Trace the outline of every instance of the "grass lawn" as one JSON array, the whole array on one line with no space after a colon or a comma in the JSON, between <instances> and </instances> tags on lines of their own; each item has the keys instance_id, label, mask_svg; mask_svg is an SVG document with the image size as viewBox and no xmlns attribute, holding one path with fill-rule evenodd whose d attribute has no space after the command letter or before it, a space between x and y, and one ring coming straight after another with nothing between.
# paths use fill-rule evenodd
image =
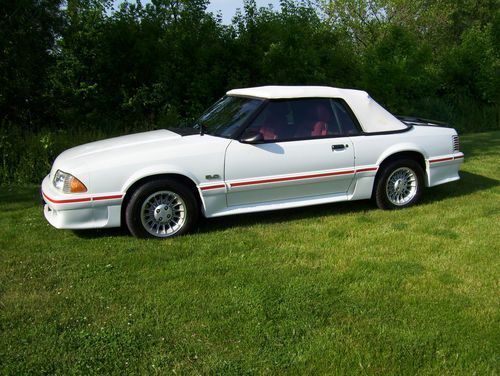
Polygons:
<instances>
[{"instance_id":1,"label":"grass lawn","mask_svg":"<svg viewBox=\"0 0 500 376\"><path fill-rule=\"evenodd\" d=\"M462 149L467 155L460 181L426 190L423 204L401 211L380 211L369 202L355 202L268 213L207 220L191 235L164 241L136 239L117 230L76 232L53 229L44 219L36 187L0 189L0 374L261 374L494 375L499 373L500 347L500 131L461 137Z\"/></svg>"}]
</instances>

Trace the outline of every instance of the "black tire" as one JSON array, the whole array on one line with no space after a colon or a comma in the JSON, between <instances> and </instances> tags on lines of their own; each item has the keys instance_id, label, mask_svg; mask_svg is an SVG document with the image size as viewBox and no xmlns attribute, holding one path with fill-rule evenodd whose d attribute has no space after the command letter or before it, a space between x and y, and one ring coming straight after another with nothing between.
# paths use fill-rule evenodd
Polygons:
<instances>
[{"instance_id":1,"label":"black tire","mask_svg":"<svg viewBox=\"0 0 500 376\"><path fill-rule=\"evenodd\" d=\"M190 231L197 222L199 217L199 210L197 201L191 189L177 180L166 178L157 179L145 183L135 190L129 200L125 210L125 220L128 228L132 235L141 238L167 238L182 235Z\"/></svg>"},{"instance_id":2,"label":"black tire","mask_svg":"<svg viewBox=\"0 0 500 376\"><path fill-rule=\"evenodd\" d=\"M411 159L403 159L390 162L380 170L375 183L374 200L378 207L385 210L402 209L417 204L421 199L424 187L424 173L421 166L415 161ZM402 176L403 185L398 183L397 176ZM416 185L413 190L413 177ZM394 184L388 184L390 178ZM403 197L400 201L396 198ZM406 175L407 180L403 179Z\"/></svg>"}]
</instances>

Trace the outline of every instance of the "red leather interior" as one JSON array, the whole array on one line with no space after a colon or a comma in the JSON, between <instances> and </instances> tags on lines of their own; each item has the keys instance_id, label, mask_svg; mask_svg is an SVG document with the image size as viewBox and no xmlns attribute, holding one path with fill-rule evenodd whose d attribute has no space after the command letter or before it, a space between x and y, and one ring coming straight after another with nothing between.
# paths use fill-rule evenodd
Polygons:
<instances>
[{"instance_id":1,"label":"red leather interior","mask_svg":"<svg viewBox=\"0 0 500 376\"><path fill-rule=\"evenodd\" d=\"M311 136L326 136L328 133L328 127L327 123L331 120L331 112L326 106L322 104L318 104L315 109L315 113L317 121L314 124L311 131Z\"/></svg>"},{"instance_id":2,"label":"red leather interior","mask_svg":"<svg viewBox=\"0 0 500 376\"><path fill-rule=\"evenodd\" d=\"M327 125L325 121L319 121L315 123L312 129L311 136L323 136L327 135Z\"/></svg>"},{"instance_id":3,"label":"red leather interior","mask_svg":"<svg viewBox=\"0 0 500 376\"><path fill-rule=\"evenodd\" d=\"M261 127L259 131L263 136L264 138L264 140L273 140L277 139L277 136L273 129L266 127Z\"/></svg>"}]
</instances>

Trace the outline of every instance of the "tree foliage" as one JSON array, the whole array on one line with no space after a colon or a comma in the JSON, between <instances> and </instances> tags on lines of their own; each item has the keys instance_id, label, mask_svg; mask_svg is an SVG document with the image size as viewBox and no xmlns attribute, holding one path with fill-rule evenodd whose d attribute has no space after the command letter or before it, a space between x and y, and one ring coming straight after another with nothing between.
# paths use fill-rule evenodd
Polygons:
<instances>
[{"instance_id":1,"label":"tree foliage","mask_svg":"<svg viewBox=\"0 0 500 376\"><path fill-rule=\"evenodd\" d=\"M38 123L46 118L47 93L50 88L46 79L48 70L56 63L57 55L54 49L55 42L62 25L62 15L60 10L61 0L0 0L0 122L11 120L20 121L28 127L36 127Z\"/></svg>"},{"instance_id":2,"label":"tree foliage","mask_svg":"<svg viewBox=\"0 0 500 376\"><path fill-rule=\"evenodd\" d=\"M460 129L469 131L498 128L500 115L500 5L498 0L282 0L279 9L257 6L255 0L246 0L230 25L223 25L220 15L207 12L208 0L179 0L123 1L117 10L112 8L116 2L108 0L0 0L0 147L5 174L11 179L21 154L14 146L34 145L31 154L46 155L46 164L63 146L61 132L102 136L158 127L176 126L183 121L190 121L230 88L269 84L315 84L365 89L393 112L434 118L451 122ZM21 158L30 158L28 152Z\"/></svg>"},{"instance_id":3,"label":"tree foliage","mask_svg":"<svg viewBox=\"0 0 500 376\"><path fill-rule=\"evenodd\" d=\"M280 10L264 7L259 9L254 0L245 0L243 9L235 16L231 25L222 24L220 17L207 12L208 0L153 0L144 4L139 1L123 2L116 11L111 0L23 0L19 1L3 0L0 17L0 109L3 122L16 122L28 129L38 129L41 123L55 128L67 126L102 127L112 123L128 130L152 126L169 126L198 115L204 107L232 87L266 84L322 84L366 89L394 111L407 113L419 110L418 103L422 98L434 97L452 103L469 97L477 106L499 106L499 0L336 0L304 1L282 0Z\"/></svg>"}]
</instances>

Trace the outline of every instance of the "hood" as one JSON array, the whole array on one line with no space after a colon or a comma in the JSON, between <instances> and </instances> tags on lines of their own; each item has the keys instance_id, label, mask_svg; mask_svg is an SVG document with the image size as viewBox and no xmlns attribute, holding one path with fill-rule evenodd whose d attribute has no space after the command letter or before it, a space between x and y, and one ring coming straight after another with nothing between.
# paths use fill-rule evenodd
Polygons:
<instances>
[{"instance_id":1,"label":"hood","mask_svg":"<svg viewBox=\"0 0 500 376\"><path fill-rule=\"evenodd\" d=\"M107 162L123 160L125 156L129 158L135 154L139 155L145 151L149 151L161 148L178 143L183 138L178 134L168 130L157 130L112 138L81 145L67 150L60 154L53 164L52 173L59 169L71 173L82 168L86 169Z\"/></svg>"},{"instance_id":2,"label":"hood","mask_svg":"<svg viewBox=\"0 0 500 376\"><path fill-rule=\"evenodd\" d=\"M231 140L224 138L207 135L196 134L183 136L168 130L158 130L108 139L75 147L60 154L55 161L52 168L51 174L58 170L62 170L75 176L85 184L89 182L91 176L101 176L115 177L121 174L129 176L135 171L162 165L166 171L174 166L180 168L187 165L192 166L201 166L207 160L218 160L223 165L224 152Z\"/></svg>"},{"instance_id":3,"label":"hood","mask_svg":"<svg viewBox=\"0 0 500 376\"><path fill-rule=\"evenodd\" d=\"M162 143L167 140L178 139L182 136L167 130L154 130L156 131L151 131L112 138L85 144L66 150L59 156L67 160L73 160L85 157L90 157L98 153L103 153L111 151L120 151L120 149L128 149L138 147L142 147L147 148L153 144Z\"/></svg>"}]
</instances>

